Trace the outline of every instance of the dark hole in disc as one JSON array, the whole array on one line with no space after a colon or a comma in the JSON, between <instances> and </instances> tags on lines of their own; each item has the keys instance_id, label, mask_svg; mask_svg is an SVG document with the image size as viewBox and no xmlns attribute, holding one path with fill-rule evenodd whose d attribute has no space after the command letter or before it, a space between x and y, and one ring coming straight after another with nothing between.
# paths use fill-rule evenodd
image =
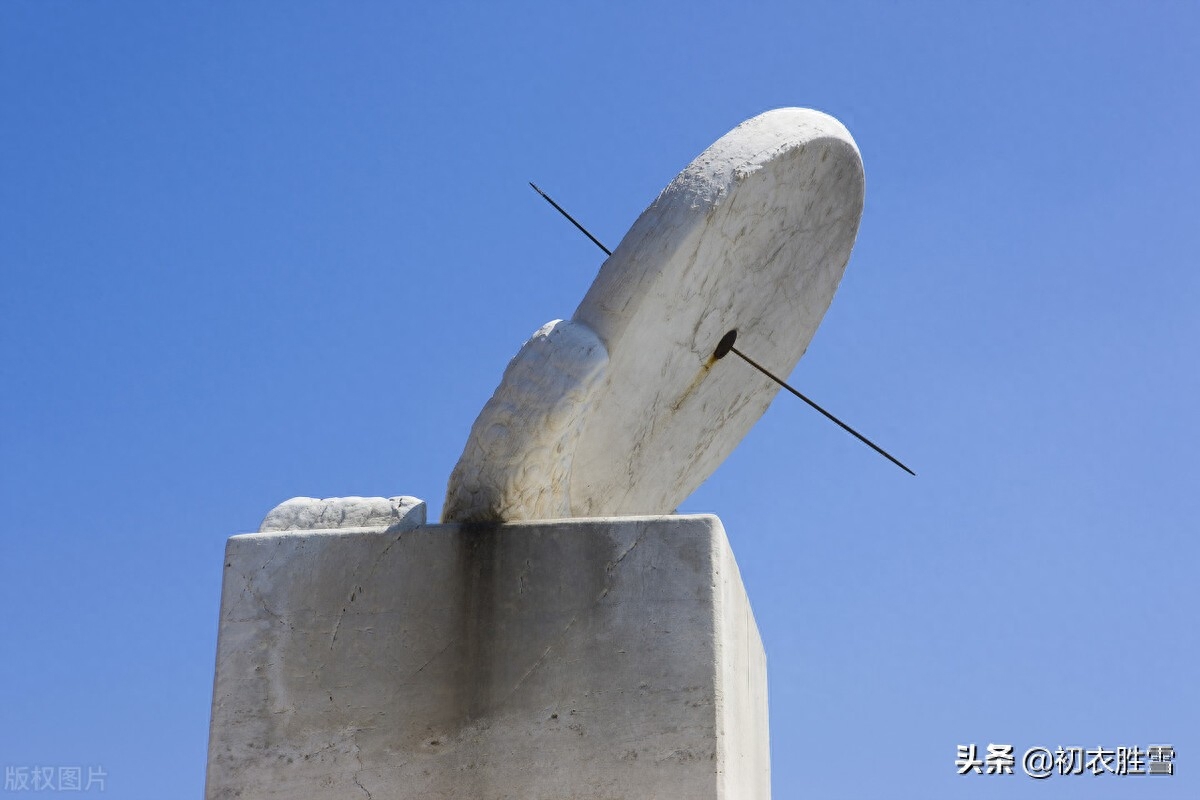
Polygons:
<instances>
[{"instance_id":1,"label":"dark hole in disc","mask_svg":"<svg viewBox=\"0 0 1200 800\"><path fill-rule=\"evenodd\" d=\"M734 345L737 335L736 328L726 333L719 342L713 354L716 359L721 359L730 352Z\"/></svg>"}]
</instances>

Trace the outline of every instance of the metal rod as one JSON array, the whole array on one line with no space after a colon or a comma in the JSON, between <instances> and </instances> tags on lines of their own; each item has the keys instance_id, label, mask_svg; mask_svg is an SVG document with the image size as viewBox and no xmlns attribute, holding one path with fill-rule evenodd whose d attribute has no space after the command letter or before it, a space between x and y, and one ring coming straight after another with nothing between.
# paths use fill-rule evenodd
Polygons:
<instances>
[{"instance_id":1,"label":"metal rod","mask_svg":"<svg viewBox=\"0 0 1200 800\"><path fill-rule=\"evenodd\" d=\"M823 408L815 402L770 372L734 346L729 345L729 351L740 357L747 363L762 373L816 410L827 418L886 458L909 474L915 476L915 472L858 432Z\"/></svg>"},{"instance_id":2,"label":"metal rod","mask_svg":"<svg viewBox=\"0 0 1200 800\"><path fill-rule=\"evenodd\" d=\"M536 191L561 214L581 231L607 255L611 256L612 252L607 248L594 236L532 181L528 184Z\"/></svg>"}]
</instances>

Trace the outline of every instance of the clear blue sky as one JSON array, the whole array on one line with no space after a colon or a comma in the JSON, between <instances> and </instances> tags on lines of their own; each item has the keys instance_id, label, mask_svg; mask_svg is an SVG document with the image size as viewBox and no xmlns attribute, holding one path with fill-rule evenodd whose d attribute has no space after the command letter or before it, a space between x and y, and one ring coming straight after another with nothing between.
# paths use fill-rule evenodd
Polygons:
<instances>
[{"instance_id":1,"label":"clear blue sky","mask_svg":"<svg viewBox=\"0 0 1200 800\"><path fill-rule=\"evenodd\" d=\"M866 211L844 283L792 382L915 467L914 480L785 395L682 510L719 513L734 546L768 652L775 797L1200 797L1199 401L1200 283L1200 10L1195 3L1089 2L476 5L20 2L0 5L0 489L3 506L0 595L0 766L103 765L110 797L198 797L202 793L223 545L291 495L419 495L435 514L470 425L523 340L547 320L570 315L600 265L600 254L527 187L534 179L611 246L678 170L737 122L775 106L806 105L838 116L858 140L867 172ZM955 776L956 744L1177 747L1173 778Z\"/></svg>"}]
</instances>

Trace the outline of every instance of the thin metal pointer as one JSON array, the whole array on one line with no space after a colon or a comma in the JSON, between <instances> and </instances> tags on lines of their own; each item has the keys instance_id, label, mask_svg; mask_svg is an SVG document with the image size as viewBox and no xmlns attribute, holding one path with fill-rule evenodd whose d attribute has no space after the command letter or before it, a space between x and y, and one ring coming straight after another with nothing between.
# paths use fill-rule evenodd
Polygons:
<instances>
[{"instance_id":1,"label":"thin metal pointer","mask_svg":"<svg viewBox=\"0 0 1200 800\"><path fill-rule=\"evenodd\" d=\"M714 352L714 357L718 359L731 352L738 356L751 366L774 381L817 411L884 457L911 475L917 475L912 470L871 441L800 392L774 375L758 363L735 347L736 330L731 330L724 336Z\"/></svg>"},{"instance_id":2,"label":"thin metal pointer","mask_svg":"<svg viewBox=\"0 0 1200 800\"><path fill-rule=\"evenodd\" d=\"M529 181L529 185L568 220L573 224L604 252L611 257L612 252L607 248L594 236L534 183Z\"/></svg>"},{"instance_id":3,"label":"thin metal pointer","mask_svg":"<svg viewBox=\"0 0 1200 800\"><path fill-rule=\"evenodd\" d=\"M719 360L731 352L738 356L748 364L797 397L880 454L912 476L917 475L912 470L861 434L759 364L734 346L737 333L735 328L724 335L718 344L712 356ZM530 181L530 186L536 191L561 214L572 223L603 251L609 256L613 253L576 220L535 184Z\"/></svg>"}]
</instances>

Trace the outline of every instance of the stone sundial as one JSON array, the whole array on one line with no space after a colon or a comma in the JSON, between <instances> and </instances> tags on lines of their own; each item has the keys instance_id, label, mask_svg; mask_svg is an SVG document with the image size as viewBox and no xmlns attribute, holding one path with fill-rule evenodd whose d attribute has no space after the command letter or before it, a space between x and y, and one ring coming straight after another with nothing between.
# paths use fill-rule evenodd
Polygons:
<instances>
[{"instance_id":1,"label":"stone sundial","mask_svg":"<svg viewBox=\"0 0 1200 800\"><path fill-rule=\"evenodd\" d=\"M847 264L863 210L864 178L859 151L843 124L814 110L787 108L767 112L742 123L694 159L645 210L606 262L570 320L554 320L537 331L510 362L499 386L472 427L465 449L449 480L443 521L479 522L670 513L717 468L766 410L779 386L735 359L719 359L718 345L733 338L774 374L789 374L804 353L830 303Z\"/></svg>"},{"instance_id":2,"label":"stone sundial","mask_svg":"<svg viewBox=\"0 0 1200 800\"><path fill-rule=\"evenodd\" d=\"M671 513L709 476L758 420L805 351L834 295L850 255L863 208L864 180L858 149L842 124L816 110L780 109L751 119L716 141L669 184L610 255L571 318L546 323L519 349L475 423L449 482L442 518L448 523L514 523L505 525L427 524L425 503L414 497L292 498L273 509L255 533L231 537L226 548L206 792L208 799L366 797L382 800L536 797L672 797L770 800L770 759L765 652L725 530L717 516Z\"/></svg>"}]
</instances>

